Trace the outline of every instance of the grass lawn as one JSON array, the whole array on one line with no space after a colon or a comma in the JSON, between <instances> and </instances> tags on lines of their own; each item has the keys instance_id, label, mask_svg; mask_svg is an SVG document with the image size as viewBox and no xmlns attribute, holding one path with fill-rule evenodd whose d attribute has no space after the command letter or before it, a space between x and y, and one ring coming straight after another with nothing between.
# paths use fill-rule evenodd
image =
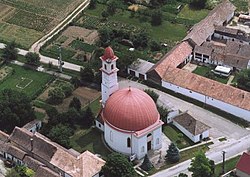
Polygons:
<instances>
[{"instance_id":1,"label":"grass lawn","mask_svg":"<svg viewBox=\"0 0 250 177\"><path fill-rule=\"evenodd\" d=\"M28 96L32 99L33 99L40 93L41 93L46 86L47 83L53 79L53 75L52 77L51 75L39 72L23 67L11 64L7 65L11 67L14 69L14 70L12 75L10 76L0 84L0 90L7 89L12 89L24 92ZM26 83L24 84L22 83L22 79L24 83L25 82ZM28 82L25 81L30 81Z\"/></svg>"},{"instance_id":2,"label":"grass lawn","mask_svg":"<svg viewBox=\"0 0 250 177\"><path fill-rule=\"evenodd\" d=\"M72 148L78 151L79 152L83 152L86 150L88 150L95 154L99 154L103 156L104 158L108 156L107 155L111 153L104 145L101 138L101 132L95 129L89 128L91 129L81 129L83 128L76 130L75 134L70 138L70 142L72 146Z\"/></svg>"},{"instance_id":3,"label":"grass lawn","mask_svg":"<svg viewBox=\"0 0 250 177\"><path fill-rule=\"evenodd\" d=\"M184 6L178 15L178 17L188 19L194 20L194 21L198 22L203 19L208 15L209 11L210 10L204 9L198 10L191 8L190 7L188 4Z\"/></svg>"},{"instance_id":4,"label":"grass lawn","mask_svg":"<svg viewBox=\"0 0 250 177\"><path fill-rule=\"evenodd\" d=\"M209 144L210 143L206 144L192 148L184 151L180 152L181 158L179 162L177 163L173 163L175 164L168 162L170 161L166 161L165 165L164 165L159 169L158 170L156 169L155 168L150 171L149 172L150 175L162 170L169 168L178 164L179 163L183 162L194 157L195 157L196 153L200 151L205 152L209 150L208 146Z\"/></svg>"},{"instance_id":5,"label":"grass lawn","mask_svg":"<svg viewBox=\"0 0 250 177\"><path fill-rule=\"evenodd\" d=\"M231 159L226 161L225 166L225 172L228 172L234 169L237 163L240 158L240 156L237 156ZM215 166L215 177L219 177L221 172L222 172L222 163L221 163Z\"/></svg>"},{"instance_id":6,"label":"grass lawn","mask_svg":"<svg viewBox=\"0 0 250 177\"><path fill-rule=\"evenodd\" d=\"M35 112L35 115L37 119L42 120L45 118L45 114L41 112Z\"/></svg>"},{"instance_id":7,"label":"grass lawn","mask_svg":"<svg viewBox=\"0 0 250 177\"><path fill-rule=\"evenodd\" d=\"M213 69L212 67L202 66L197 66L197 68L192 72L194 73L201 76L209 78L205 75L208 73ZM226 84L229 78L230 77L226 78L227 77L221 77L214 75L212 79L211 77L210 79L220 82L224 84Z\"/></svg>"},{"instance_id":8,"label":"grass lawn","mask_svg":"<svg viewBox=\"0 0 250 177\"><path fill-rule=\"evenodd\" d=\"M101 106L100 102L99 102L101 98L98 98L92 102L84 108L85 110L88 106L92 109L91 110L96 117L99 112L101 108Z\"/></svg>"},{"instance_id":9,"label":"grass lawn","mask_svg":"<svg viewBox=\"0 0 250 177\"><path fill-rule=\"evenodd\" d=\"M194 143L187 137L183 134L183 137L181 142L177 141L179 140L178 134L182 132L172 125L167 125L163 126L163 132L172 142L176 143L176 144L179 149L182 149L186 147L194 145Z\"/></svg>"}]
</instances>

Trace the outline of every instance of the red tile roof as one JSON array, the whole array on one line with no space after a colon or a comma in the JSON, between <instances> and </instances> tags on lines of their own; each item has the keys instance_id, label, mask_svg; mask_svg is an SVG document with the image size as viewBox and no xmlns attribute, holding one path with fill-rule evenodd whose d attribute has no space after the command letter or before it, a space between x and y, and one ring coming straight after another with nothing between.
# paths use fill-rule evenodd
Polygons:
<instances>
[{"instance_id":1,"label":"red tile roof","mask_svg":"<svg viewBox=\"0 0 250 177\"><path fill-rule=\"evenodd\" d=\"M249 175L250 175L250 153L246 153L244 152L243 154L236 165L236 169L237 169Z\"/></svg>"},{"instance_id":2,"label":"red tile roof","mask_svg":"<svg viewBox=\"0 0 250 177\"><path fill-rule=\"evenodd\" d=\"M189 72L184 70L179 69L177 68L170 67L166 69L166 72L162 80L173 84L196 92L224 102L235 106L246 110L250 110L250 92L247 92L237 88L224 84L218 82Z\"/></svg>"},{"instance_id":3,"label":"red tile roof","mask_svg":"<svg viewBox=\"0 0 250 177\"><path fill-rule=\"evenodd\" d=\"M155 70L161 78L164 76L165 72L167 67L171 66L172 67L176 67L182 63L192 52L192 48L187 41L184 41L176 46L170 51L156 64L147 72L149 72L153 70Z\"/></svg>"}]
</instances>

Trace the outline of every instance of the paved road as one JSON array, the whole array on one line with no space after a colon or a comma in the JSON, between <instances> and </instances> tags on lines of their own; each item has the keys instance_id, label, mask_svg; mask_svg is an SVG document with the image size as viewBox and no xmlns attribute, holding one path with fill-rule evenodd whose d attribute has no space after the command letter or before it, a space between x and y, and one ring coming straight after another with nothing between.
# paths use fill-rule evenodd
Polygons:
<instances>
[{"instance_id":1,"label":"paved road","mask_svg":"<svg viewBox=\"0 0 250 177\"><path fill-rule=\"evenodd\" d=\"M43 63L47 64L51 62L54 66L58 66L58 60L53 58L47 57L40 54L39 54L41 59L39 60ZM68 62L64 62L63 68L76 71L80 71L81 67L80 65L73 64ZM24 55L23 56L27 54L29 51L21 49L18 49L20 55ZM0 49L1 49L5 48L5 44L1 43L0 44Z\"/></svg>"}]
</instances>

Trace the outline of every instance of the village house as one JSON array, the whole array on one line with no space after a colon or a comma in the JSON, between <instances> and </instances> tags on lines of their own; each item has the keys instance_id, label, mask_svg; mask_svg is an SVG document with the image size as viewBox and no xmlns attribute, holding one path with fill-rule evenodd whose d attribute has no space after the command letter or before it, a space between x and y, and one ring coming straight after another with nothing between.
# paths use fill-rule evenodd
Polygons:
<instances>
[{"instance_id":1,"label":"village house","mask_svg":"<svg viewBox=\"0 0 250 177\"><path fill-rule=\"evenodd\" d=\"M186 112L185 112L173 118L173 125L176 127L191 140L195 143L200 142L205 139L209 137L209 131L210 127L203 123L197 120Z\"/></svg>"},{"instance_id":2,"label":"village house","mask_svg":"<svg viewBox=\"0 0 250 177\"><path fill-rule=\"evenodd\" d=\"M212 61L212 52L221 53L226 50L224 46L219 46L212 50L206 47L211 43L207 43L211 38L215 29L215 25L225 25L231 20L234 14L235 6L227 0L225 0L209 13L207 17L199 23L195 25L181 43L176 46L147 72L147 79L177 93L184 95L201 102L205 105L208 105L219 109L236 116L244 119L250 122L250 93L228 85L223 84L218 82L195 74L188 71L182 70L180 66L192 55L192 50L196 47L196 52L202 54L196 58L209 62ZM250 51L245 51L248 46L240 45L242 51L239 50L240 55L245 55ZM231 51L231 42L227 49ZM239 68L241 63L239 58L238 66ZM202 46L200 49L195 46ZM247 64L243 62L242 66ZM231 58L234 63L236 61Z\"/></svg>"},{"instance_id":3,"label":"village house","mask_svg":"<svg viewBox=\"0 0 250 177\"><path fill-rule=\"evenodd\" d=\"M100 173L102 167L105 163L105 161L88 151L86 151L81 154L71 149L66 149L41 134L37 132L33 133L24 128L15 127L10 136L0 131L0 153L5 159L15 163L19 165L26 165L30 168L36 172L35 177L57 177L61 176L66 177L97 177L102 176Z\"/></svg>"}]
</instances>

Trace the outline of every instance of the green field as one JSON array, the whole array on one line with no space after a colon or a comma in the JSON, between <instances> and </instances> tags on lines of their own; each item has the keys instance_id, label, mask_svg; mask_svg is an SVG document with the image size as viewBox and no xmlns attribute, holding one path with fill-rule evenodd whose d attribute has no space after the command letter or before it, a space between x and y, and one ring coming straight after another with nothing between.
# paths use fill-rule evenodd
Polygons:
<instances>
[{"instance_id":1,"label":"green field","mask_svg":"<svg viewBox=\"0 0 250 177\"><path fill-rule=\"evenodd\" d=\"M111 153L104 145L102 141L101 136L102 132L101 132L96 129L95 129L89 128L91 129L80 129L76 131L74 135L70 138L70 144L71 144L73 149L77 150L78 152L82 152L86 150L88 150L93 153L102 155L104 158L108 156L107 155Z\"/></svg>"},{"instance_id":2,"label":"green field","mask_svg":"<svg viewBox=\"0 0 250 177\"><path fill-rule=\"evenodd\" d=\"M1 83L0 84L0 90L7 89L12 89L17 90L23 92L28 96L33 99L34 98L38 95L37 94L41 93L46 86L47 83L53 79L54 78L50 75L32 70L27 68L11 64L9 66L14 69L13 70L12 75L8 76L8 78Z\"/></svg>"},{"instance_id":3,"label":"green field","mask_svg":"<svg viewBox=\"0 0 250 177\"><path fill-rule=\"evenodd\" d=\"M21 0L2 0L0 3L0 9L3 13L0 12L0 41L5 43L10 42L14 40L18 43L20 48L29 49L32 44L46 34L50 30L54 27L62 20L80 4L83 0Z\"/></svg>"},{"instance_id":4,"label":"green field","mask_svg":"<svg viewBox=\"0 0 250 177\"><path fill-rule=\"evenodd\" d=\"M197 22L198 22L203 19L208 15L209 11L210 10L204 9L198 10L190 8L190 6L189 5L185 5L178 15L178 17L184 18L187 19L193 20Z\"/></svg>"},{"instance_id":5,"label":"green field","mask_svg":"<svg viewBox=\"0 0 250 177\"><path fill-rule=\"evenodd\" d=\"M0 41L6 43L12 41L14 41L20 45L20 47L27 49L35 42L44 35L44 33L36 31L32 29L25 28L23 27L0 22Z\"/></svg>"}]
</instances>

